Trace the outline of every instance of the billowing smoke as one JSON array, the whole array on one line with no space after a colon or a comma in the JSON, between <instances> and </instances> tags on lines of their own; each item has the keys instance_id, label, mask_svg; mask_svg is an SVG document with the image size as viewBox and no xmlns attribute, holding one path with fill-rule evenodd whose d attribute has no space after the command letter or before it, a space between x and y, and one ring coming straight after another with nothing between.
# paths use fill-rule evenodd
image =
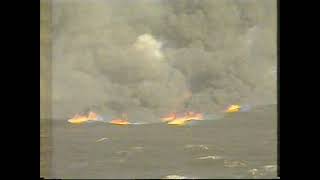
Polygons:
<instances>
[{"instance_id":1,"label":"billowing smoke","mask_svg":"<svg viewBox=\"0 0 320 180\"><path fill-rule=\"evenodd\" d=\"M182 0L116 0L53 0L53 22L52 81L53 119L64 119L78 112L90 109L94 110L106 117L114 117L126 112L132 121L157 121L159 116L173 111L191 110L205 112L215 112L232 103L257 104L263 104L276 103L276 4L276 0Z\"/></svg>"}]
</instances>

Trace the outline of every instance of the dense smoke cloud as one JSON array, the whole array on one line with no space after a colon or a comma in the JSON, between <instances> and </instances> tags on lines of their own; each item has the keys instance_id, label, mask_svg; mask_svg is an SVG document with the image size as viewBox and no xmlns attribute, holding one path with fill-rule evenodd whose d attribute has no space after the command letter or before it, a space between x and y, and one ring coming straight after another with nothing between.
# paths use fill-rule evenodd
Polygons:
<instances>
[{"instance_id":1,"label":"dense smoke cloud","mask_svg":"<svg viewBox=\"0 0 320 180\"><path fill-rule=\"evenodd\" d=\"M174 111L192 110L206 112L216 112L230 103L261 104L276 103L276 14L276 0L183 0L135 0L53 0L53 48L52 55L53 77L52 82L53 118L65 118L89 108L109 117L117 116L123 112L127 112L132 121L158 121L157 116Z\"/></svg>"}]
</instances>

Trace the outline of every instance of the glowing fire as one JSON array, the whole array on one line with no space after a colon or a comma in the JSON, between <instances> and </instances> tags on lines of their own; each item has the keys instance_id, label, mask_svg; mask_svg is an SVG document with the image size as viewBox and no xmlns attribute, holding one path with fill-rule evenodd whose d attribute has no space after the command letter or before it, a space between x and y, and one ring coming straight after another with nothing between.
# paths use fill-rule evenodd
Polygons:
<instances>
[{"instance_id":1,"label":"glowing fire","mask_svg":"<svg viewBox=\"0 0 320 180\"><path fill-rule=\"evenodd\" d=\"M128 125L131 123L126 120L120 119L115 119L110 122L111 124L120 125Z\"/></svg>"},{"instance_id":2,"label":"glowing fire","mask_svg":"<svg viewBox=\"0 0 320 180\"><path fill-rule=\"evenodd\" d=\"M174 125L184 125L188 122L192 120L203 120L203 115L200 113L188 112L181 116L179 116L175 113L170 114L161 118L163 122L167 122L167 124Z\"/></svg>"},{"instance_id":3,"label":"glowing fire","mask_svg":"<svg viewBox=\"0 0 320 180\"><path fill-rule=\"evenodd\" d=\"M172 113L167 116L161 117L162 121L165 122L171 121L175 119L176 119L177 116L176 113Z\"/></svg>"},{"instance_id":4,"label":"glowing fire","mask_svg":"<svg viewBox=\"0 0 320 180\"><path fill-rule=\"evenodd\" d=\"M186 119L191 120L203 120L204 119L202 113L187 112L186 117Z\"/></svg>"},{"instance_id":5,"label":"glowing fire","mask_svg":"<svg viewBox=\"0 0 320 180\"><path fill-rule=\"evenodd\" d=\"M68 120L68 122L76 124L85 123L83 122L92 121L99 120L99 115L98 117L97 113L93 112L89 112L88 115L81 115L77 114L72 118Z\"/></svg>"},{"instance_id":6,"label":"glowing fire","mask_svg":"<svg viewBox=\"0 0 320 180\"><path fill-rule=\"evenodd\" d=\"M189 120L183 119L177 119L173 120L167 123L167 124L172 125L186 125Z\"/></svg>"},{"instance_id":7,"label":"glowing fire","mask_svg":"<svg viewBox=\"0 0 320 180\"><path fill-rule=\"evenodd\" d=\"M230 113L235 112L239 112L241 107L240 105L231 105L224 111L229 113L232 112Z\"/></svg>"},{"instance_id":8,"label":"glowing fire","mask_svg":"<svg viewBox=\"0 0 320 180\"><path fill-rule=\"evenodd\" d=\"M110 121L111 124L118 125L128 125L131 123L126 119L128 119L126 114L122 114L122 118L120 119L114 119Z\"/></svg>"}]
</instances>

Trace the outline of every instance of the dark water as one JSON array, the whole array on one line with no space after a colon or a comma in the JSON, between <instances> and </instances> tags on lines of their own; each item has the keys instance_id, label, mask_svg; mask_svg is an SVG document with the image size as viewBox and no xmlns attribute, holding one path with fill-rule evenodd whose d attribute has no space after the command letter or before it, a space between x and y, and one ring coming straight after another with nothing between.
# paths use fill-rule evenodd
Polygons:
<instances>
[{"instance_id":1,"label":"dark water","mask_svg":"<svg viewBox=\"0 0 320 180\"><path fill-rule=\"evenodd\" d=\"M127 126L116 126L101 122L97 122L80 125L69 124L65 121L56 121L52 127L52 150L51 157L52 161L50 175L55 178L131 178L164 178L169 175L176 175L188 178L276 178L277 150L277 118L276 105L259 107L247 112L231 114L221 119L202 121L190 126L171 126L164 124L151 124ZM98 142L102 138L108 138Z\"/></svg>"}]
</instances>

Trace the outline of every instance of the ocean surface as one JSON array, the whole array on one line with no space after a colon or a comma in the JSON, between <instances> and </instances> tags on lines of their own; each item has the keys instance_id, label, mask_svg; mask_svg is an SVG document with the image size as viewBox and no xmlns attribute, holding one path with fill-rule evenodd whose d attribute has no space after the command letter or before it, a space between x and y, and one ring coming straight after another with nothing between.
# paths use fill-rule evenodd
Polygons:
<instances>
[{"instance_id":1,"label":"ocean surface","mask_svg":"<svg viewBox=\"0 0 320 180\"><path fill-rule=\"evenodd\" d=\"M46 138L48 148L41 148L41 169L47 169L48 178L68 178L79 179L83 178L118 179L129 179L152 178L161 179L168 178L172 179L177 178L194 178L198 179L207 178L277 178L277 105L267 105L253 108L247 112L234 113L201 121L185 126L175 126L159 123L124 126L117 126L102 122L95 122L78 125L71 124L64 120L52 120L50 136L41 136L42 142Z\"/></svg>"}]
</instances>

